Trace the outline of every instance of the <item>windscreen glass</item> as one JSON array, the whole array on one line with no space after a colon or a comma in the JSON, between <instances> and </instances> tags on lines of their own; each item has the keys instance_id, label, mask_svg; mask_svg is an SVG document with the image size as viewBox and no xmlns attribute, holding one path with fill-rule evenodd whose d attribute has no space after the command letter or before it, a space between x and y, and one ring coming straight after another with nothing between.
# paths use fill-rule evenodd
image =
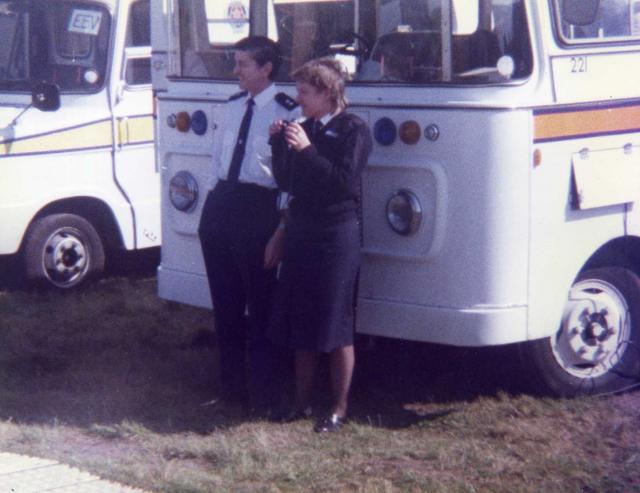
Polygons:
<instances>
[{"instance_id":1,"label":"windscreen glass","mask_svg":"<svg viewBox=\"0 0 640 493\"><path fill-rule=\"evenodd\" d=\"M262 0L229 0L180 0L179 15L182 77L226 79L233 79L233 44L243 37L256 32L266 33L280 45L284 63L277 79L288 80L291 72L310 59L327 56L339 58L351 72L353 80L365 84L439 84L477 84L502 83L528 77L532 69L532 62L525 8L522 0Z\"/></svg>"},{"instance_id":2,"label":"windscreen glass","mask_svg":"<svg viewBox=\"0 0 640 493\"><path fill-rule=\"evenodd\" d=\"M62 92L85 92L99 90L105 79L109 41L110 16L107 10L92 3L36 0L29 1L9 0L0 0L0 35L3 41L0 45L0 89L12 91L29 91L34 82L45 81L57 84Z\"/></svg>"}]
</instances>

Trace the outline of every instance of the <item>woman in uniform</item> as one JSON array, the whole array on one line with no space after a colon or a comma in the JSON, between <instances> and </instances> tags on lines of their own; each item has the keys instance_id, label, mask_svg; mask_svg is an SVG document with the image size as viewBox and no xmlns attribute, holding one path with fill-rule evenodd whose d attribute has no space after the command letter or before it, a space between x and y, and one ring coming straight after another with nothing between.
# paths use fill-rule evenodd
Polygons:
<instances>
[{"instance_id":1,"label":"woman in uniform","mask_svg":"<svg viewBox=\"0 0 640 493\"><path fill-rule=\"evenodd\" d=\"M272 338L287 345L294 350L295 370L295 396L293 410L286 421L309 416L311 397L320 353L328 353L332 396L331 410L327 417L319 419L314 428L318 432L338 431L346 420L348 395L355 361L353 343L354 302L357 277L360 261L360 230L357 211L360 198L360 177L371 150L371 137L366 123L357 116L346 111L345 85L348 75L340 63L332 59L319 59L308 62L292 74L297 90L297 100L306 119L303 123L276 121L270 127L273 173L279 188L290 195L283 259L271 328Z\"/></svg>"}]
</instances>

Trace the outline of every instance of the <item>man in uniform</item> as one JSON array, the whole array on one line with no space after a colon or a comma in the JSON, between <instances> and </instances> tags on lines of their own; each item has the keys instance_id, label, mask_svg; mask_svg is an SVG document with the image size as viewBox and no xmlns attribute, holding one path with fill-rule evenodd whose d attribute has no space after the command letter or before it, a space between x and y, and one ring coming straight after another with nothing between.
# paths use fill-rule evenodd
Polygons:
<instances>
[{"instance_id":1,"label":"man in uniform","mask_svg":"<svg viewBox=\"0 0 640 493\"><path fill-rule=\"evenodd\" d=\"M249 406L257 415L266 415L275 404L273 375L275 362L272 348L266 336L270 307L275 281L275 269L280 259L284 234L277 205L278 193L271 169L271 149L268 143L268 127L274 120L289 120L297 115L295 100L282 93L277 93L272 80L280 66L279 50L275 42L263 36L252 36L236 42L234 75L238 77L241 92L231 97L226 106L214 151L214 170L217 180L204 205L199 227L199 234L213 303L216 332L220 356L220 377L223 401Z\"/></svg>"}]
</instances>

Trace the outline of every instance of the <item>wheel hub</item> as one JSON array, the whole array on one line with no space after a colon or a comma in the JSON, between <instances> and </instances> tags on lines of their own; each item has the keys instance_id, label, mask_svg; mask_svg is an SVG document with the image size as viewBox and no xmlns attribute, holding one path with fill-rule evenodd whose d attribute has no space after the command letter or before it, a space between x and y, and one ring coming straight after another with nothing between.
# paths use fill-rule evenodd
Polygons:
<instances>
[{"instance_id":1,"label":"wheel hub","mask_svg":"<svg viewBox=\"0 0 640 493\"><path fill-rule=\"evenodd\" d=\"M56 231L52 234L47 241L45 246L43 259L44 263L45 271L50 280L55 284L62 287L69 286L79 277L84 273L88 265L88 258L86 248L81 239L80 232L67 228Z\"/></svg>"},{"instance_id":2,"label":"wheel hub","mask_svg":"<svg viewBox=\"0 0 640 493\"><path fill-rule=\"evenodd\" d=\"M600 376L610 370L618 362L621 352L621 346L628 337L629 329L628 307L621 293L613 285L601 280L593 279L579 282L572 288L564 314L561 328L552 344L555 357L568 373L584 378Z\"/></svg>"},{"instance_id":3,"label":"wheel hub","mask_svg":"<svg viewBox=\"0 0 640 493\"><path fill-rule=\"evenodd\" d=\"M610 331L607 322L606 315L606 311L602 311L605 313L593 313L588 316L588 321L585 333L585 343L593 345L599 342L603 342L616 331Z\"/></svg>"}]
</instances>

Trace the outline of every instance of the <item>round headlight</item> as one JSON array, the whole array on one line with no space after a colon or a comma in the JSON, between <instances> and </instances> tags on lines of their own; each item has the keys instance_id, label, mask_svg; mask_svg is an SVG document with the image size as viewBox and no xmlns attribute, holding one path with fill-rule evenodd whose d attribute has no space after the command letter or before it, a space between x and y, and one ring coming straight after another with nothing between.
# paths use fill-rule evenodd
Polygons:
<instances>
[{"instance_id":1,"label":"round headlight","mask_svg":"<svg viewBox=\"0 0 640 493\"><path fill-rule=\"evenodd\" d=\"M407 190L399 190L392 195L388 200L386 210L387 220L390 226L396 233L407 236L416 232L420 224L422 216L422 209L418 198L411 192Z\"/></svg>"},{"instance_id":2,"label":"round headlight","mask_svg":"<svg viewBox=\"0 0 640 493\"><path fill-rule=\"evenodd\" d=\"M195 178L189 173L185 171L180 171L172 177L169 183L169 191L168 189L169 198L173 206L177 209L184 212L190 212L196 207L198 196L198 187Z\"/></svg>"}]
</instances>

